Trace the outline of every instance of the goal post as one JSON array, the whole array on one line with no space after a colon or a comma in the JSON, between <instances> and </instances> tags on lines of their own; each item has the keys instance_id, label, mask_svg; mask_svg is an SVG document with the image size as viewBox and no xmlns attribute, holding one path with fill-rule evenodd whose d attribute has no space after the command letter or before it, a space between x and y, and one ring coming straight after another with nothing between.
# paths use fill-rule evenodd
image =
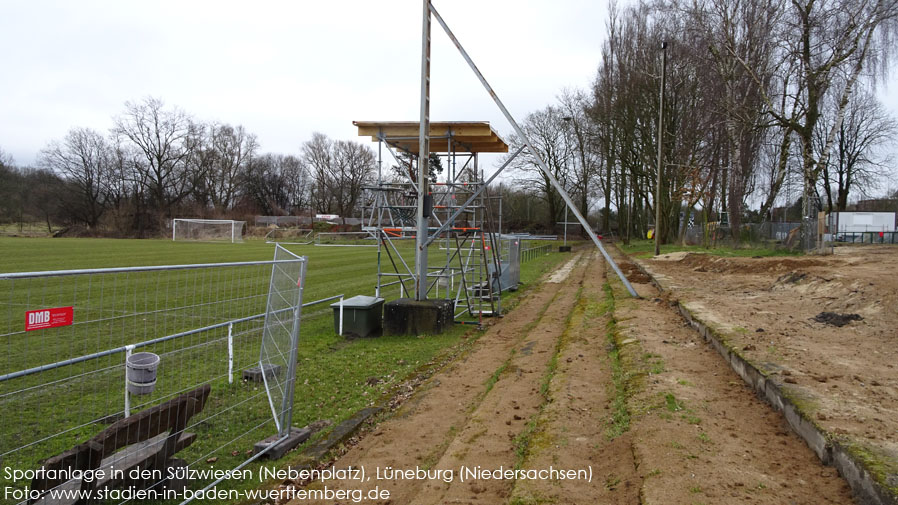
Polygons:
<instances>
[{"instance_id":1,"label":"goal post","mask_svg":"<svg viewBox=\"0 0 898 505\"><path fill-rule=\"evenodd\" d=\"M181 218L174 218L172 222L172 240L216 241L236 243L243 242L243 233L246 221Z\"/></svg>"}]
</instances>

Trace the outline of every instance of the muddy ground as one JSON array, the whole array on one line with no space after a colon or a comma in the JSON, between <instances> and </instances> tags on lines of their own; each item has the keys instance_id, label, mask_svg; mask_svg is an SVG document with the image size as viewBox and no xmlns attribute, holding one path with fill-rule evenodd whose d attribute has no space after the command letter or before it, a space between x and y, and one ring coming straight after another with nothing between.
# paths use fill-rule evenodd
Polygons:
<instances>
[{"instance_id":1,"label":"muddy ground","mask_svg":"<svg viewBox=\"0 0 898 505\"><path fill-rule=\"evenodd\" d=\"M898 301L898 248L890 246L844 246L835 248L834 255L785 258L724 258L692 253L673 253L653 259L639 259L640 263L672 289L671 294L698 316L716 326L725 336L728 344L750 361L769 371L813 418L815 423L835 439L860 448L857 452L887 474L898 474Z\"/></svg>"},{"instance_id":2,"label":"muddy ground","mask_svg":"<svg viewBox=\"0 0 898 505\"><path fill-rule=\"evenodd\" d=\"M642 299L630 299L617 279L608 277L600 255L585 247L528 293L513 311L492 323L471 349L426 380L399 409L361 435L334 463L334 468L364 468L367 480L340 479L284 484L311 490L363 490L388 490L390 498L364 499L364 503L419 504L544 504L668 504L755 503L788 504L853 503L847 485L790 431L782 417L758 399L643 277L633 279ZM461 476L462 467L490 471L473 479ZM319 501L294 499L293 503L354 503L352 498ZM508 475L495 470L524 470Z\"/></svg>"}]
</instances>

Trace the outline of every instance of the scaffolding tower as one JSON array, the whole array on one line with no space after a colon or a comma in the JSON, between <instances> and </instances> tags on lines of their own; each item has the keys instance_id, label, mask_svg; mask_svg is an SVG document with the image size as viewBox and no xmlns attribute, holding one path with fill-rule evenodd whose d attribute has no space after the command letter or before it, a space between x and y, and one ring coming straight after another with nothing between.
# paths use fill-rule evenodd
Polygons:
<instances>
[{"instance_id":1,"label":"scaffolding tower","mask_svg":"<svg viewBox=\"0 0 898 505\"><path fill-rule=\"evenodd\" d=\"M443 168L441 173L431 175L425 200L428 242L439 244L439 254L430 254L427 268L426 293L428 298L445 298L454 302L456 320L496 315L501 313L500 295L503 290L516 289L519 275L520 250L515 237L503 238L492 219L494 204L499 203L501 227L501 199L490 196L478 156L482 152L508 153L508 146L486 122L430 122L430 152L422 159L429 164L433 156ZM415 272L408 246L418 233L416 214L418 199L419 147L419 122L377 122L355 121L360 136L370 136L378 145L378 172L376 184L365 187L366 195L362 229L378 240L376 296L380 297L384 288L398 285L402 298L414 292ZM384 173L384 150L391 157L394 169Z\"/></svg>"}]
</instances>

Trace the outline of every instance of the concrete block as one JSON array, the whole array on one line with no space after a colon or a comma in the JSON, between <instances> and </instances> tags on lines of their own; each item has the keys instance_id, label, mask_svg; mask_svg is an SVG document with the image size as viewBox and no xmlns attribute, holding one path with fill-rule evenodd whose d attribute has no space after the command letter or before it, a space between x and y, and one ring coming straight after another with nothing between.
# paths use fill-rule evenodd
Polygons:
<instances>
[{"instance_id":1,"label":"concrete block","mask_svg":"<svg viewBox=\"0 0 898 505\"><path fill-rule=\"evenodd\" d=\"M364 422L382 411L382 407L368 407L362 409L350 418L335 426L331 432L324 437L320 439L303 451L304 458L309 461L316 461L323 457L335 447L357 433Z\"/></svg>"},{"instance_id":2,"label":"concrete block","mask_svg":"<svg viewBox=\"0 0 898 505\"><path fill-rule=\"evenodd\" d=\"M243 370L243 379L252 382L263 382L263 369L258 366ZM268 364L264 365L264 372L265 378L272 378L280 375L281 369L280 365Z\"/></svg>"},{"instance_id":3,"label":"concrete block","mask_svg":"<svg viewBox=\"0 0 898 505\"><path fill-rule=\"evenodd\" d=\"M432 299L419 301L408 298L402 298L388 302L384 306L384 333L392 335L407 335L438 334L450 328L454 323L454 301L443 299Z\"/></svg>"},{"instance_id":4,"label":"concrete block","mask_svg":"<svg viewBox=\"0 0 898 505\"><path fill-rule=\"evenodd\" d=\"M285 453L294 448L301 443L309 439L312 433L311 429L305 428L297 428L293 427L287 438L278 443L280 436L276 434L269 437L255 444L253 450L253 454L257 454L270 447L266 453L262 456L271 460L280 459Z\"/></svg>"}]
</instances>

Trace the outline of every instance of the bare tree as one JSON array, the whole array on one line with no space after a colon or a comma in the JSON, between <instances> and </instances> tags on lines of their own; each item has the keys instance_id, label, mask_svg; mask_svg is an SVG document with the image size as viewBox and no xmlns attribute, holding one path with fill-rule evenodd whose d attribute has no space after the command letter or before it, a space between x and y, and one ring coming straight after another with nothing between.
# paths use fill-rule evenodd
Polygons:
<instances>
[{"instance_id":1,"label":"bare tree","mask_svg":"<svg viewBox=\"0 0 898 505\"><path fill-rule=\"evenodd\" d=\"M759 147L765 135L765 107L760 88L769 86L774 67L772 38L781 14L781 0L734 0L727 2L693 2L690 11L691 29L700 34L701 42L709 47L707 65L714 71L716 80L722 87L716 98L717 116L724 125L727 136L726 163L726 204L733 238L738 241L746 200L752 191L752 183L756 178Z\"/></svg>"},{"instance_id":2,"label":"bare tree","mask_svg":"<svg viewBox=\"0 0 898 505\"><path fill-rule=\"evenodd\" d=\"M148 97L137 103L125 102L125 113L115 119L114 133L119 134L130 140L141 151L144 161L136 167L140 174L139 184L145 184L150 206L172 217L173 207L189 194L191 180L187 173L188 159L198 139L196 128L191 117L178 108L165 108L165 104L159 99Z\"/></svg>"},{"instance_id":3,"label":"bare tree","mask_svg":"<svg viewBox=\"0 0 898 505\"><path fill-rule=\"evenodd\" d=\"M62 141L53 141L41 152L40 161L42 166L63 176L74 191L66 194L65 205L72 218L83 223L90 229L96 228L101 218L112 202L111 192L112 180L112 154L106 140L99 132L86 128L72 128Z\"/></svg>"},{"instance_id":4,"label":"bare tree","mask_svg":"<svg viewBox=\"0 0 898 505\"><path fill-rule=\"evenodd\" d=\"M308 169L300 158L290 155L267 154L253 158L250 162L245 178L245 189L244 196L249 199L265 215L298 214L308 205L311 186L311 181Z\"/></svg>"},{"instance_id":5,"label":"bare tree","mask_svg":"<svg viewBox=\"0 0 898 505\"><path fill-rule=\"evenodd\" d=\"M7 153L0 147L0 169L9 168L13 167L15 163L14 164L14 159L11 154Z\"/></svg>"},{"instance_id":6,"label":"bare tree","mask_svg":"<svg viewBox=\"0 0 898 505\"><path fill-rule=\"evenodd\" d=\"M731 46L727 48L753 76L768 107L767 112L778 126L796 134L800 142L802 175L804 181L803 216L807 217L811 210L810 191L815 188L821 172L825 166L857 82L865 69L885 68L891 44L891 36L898 22L898 4L892 0L794 0L781 5L784 19L778 25L778 35L772 39L776 45L774 60L784 63L777 67L777 72L781 77L773 81L775 86L766 86L751 63L740 58L737 50ZM826 98L830 95L834 96L838 106L818 157L814 147L814 135L823 114ZM787 94L798 103L795 107L777 107L776 92ZM788 136L783 136L784 144L788 142Z\"/></svg>"},{"instance_id":7,"label":"bare tree","mask_svg":"<svg viewBox=\"0 0 898 505\"><path fill-rule=\"evenodd\" d=\"M875 186L878 181L887 171L887 165L890 160L882 148L889 144L894 144L895 137L898 133L898 123L890 117L884 108L871 93L860 92L855 94L844 111L844 117L836 133L832 156L825 156L822 151L826 144L826 137L836 118L835 109L840 105L832 98L827 110L832 113L825 116L818 124L815 137L816 155L826 163L821 171L822 177L821 184L827 200L827 208L836 211L846 211L849 195L853 190L862 192Z\"/></svg>"},{"instance_id":8,"label":"bare tree","mask_svg":"<svg viewBox=\"0 0 898 505\"><path fill-rule=\"evenodd\" d=\"M559 98L560 106L564 115L563 119L567 137L570 143L568 156L571 165L570 174L572 178L572 196L577 204L580 212L584 216L589 216L590 201L596 196L595 187L596 178L601 166L600 151L593 145L597 140L596 125L587 119L587 111L589 107L587 94L580 90L567 90L563 91Z\"/></svg>"},{"instance_id":9,"label":"bare tree","mask_svg":"<svg viewBox=\"0 0 898 505\"><path fill-rule=\"evenodd\" d=\"M249 165L258 148L258 143L255 135L246 132L243 126L234 127L230 125L214 123L197 127L201 134L201 138L190 157L190 171L195 182L192 191L195 199L203 205L211 205L219 214L229 210L234 204L239 191L239 186L247 171Z\"/></svg>"},{"instance_id":10,"label":"bare tree","mask_svg":"<svg viewBox=\"0 0 898 505\"><path fill-rule=\"evenodd\" d=\"M336 213L341 216L345 225L345 219L358 210L363 186L369 182L375 169L375 155L369 147L350 141L333 141L323 134L316 132L311 139L302 145L303 162L308 166L314 181L312 201L319 212Z\"/></svg>"},{"instance_id":11,"label":"bare tree","mask_svg":"<svg viewBox=\"0 0 898 505\"><path fill-rule=\"evenodd\" d=\"M336 141L333 145L333 164L330 171L329 178L337 210L345 225L348 216L357 212L363 190L363 186L370 182L375 166L375 156L370 147L351 141Z\"/></svg>"},{"instance_id":12,"label":"bare tree","mask_svg":"<svg viewBox=\"0 0 898 505\"><path fill-rule=\"evenodd\" d=\"M308 168L299 157L291 155L279 156L280 173L283 180L286 193L287 211L291 214L297 215L305 209L310 204L310 194L312 182L311 176Z\"/></svg>"},{"instance_id":13,"label":"bare tree","mask_svg":"<svg viewBox=\"0 0 898 505\"><path fill-rule=\"evenodd\" d=\"M333 163L333 147L332 142L324 133L314 132L311 140L304 142L301 149L303 162L308 166L313 180L312 195L312 204L319 213L332 213L334 208L333 194L330 190L331 183L329 174Z\"/></svg>"},{"instance_id":14,"label":"bare tree","mask_svg":"<svg viewBox=\"0 0 898 505\"><path fill-rule=\"evenodd\" d=\"M22 193L24 189L23 178L15 166L12 156L0 149L0 222L15 222L20 215Z\"/></svg>"},{"instance_id":15,"label":"bare tree","mask_svg":"<svg viewBox=\"0 0 898 505\"><path fill-rule=\"evenodd\" d=\"M520 125L553 176L568 190L572 187L568 160L569 152L565 137L566 129L562 108L550 105L544 109L528 114ZM537 194L545 202L548 214L545 218L545 226L550 230L555 228L555 223L561 219L564 203L551 181L539 168L539 164L534 154L525 149L513 162L511 168L517 171L522 177L521 181L523 185ZM516 151L524 142L515 135L510 135L509 140L511 147L510 151Z\"/></svg>"}]
</instances>

